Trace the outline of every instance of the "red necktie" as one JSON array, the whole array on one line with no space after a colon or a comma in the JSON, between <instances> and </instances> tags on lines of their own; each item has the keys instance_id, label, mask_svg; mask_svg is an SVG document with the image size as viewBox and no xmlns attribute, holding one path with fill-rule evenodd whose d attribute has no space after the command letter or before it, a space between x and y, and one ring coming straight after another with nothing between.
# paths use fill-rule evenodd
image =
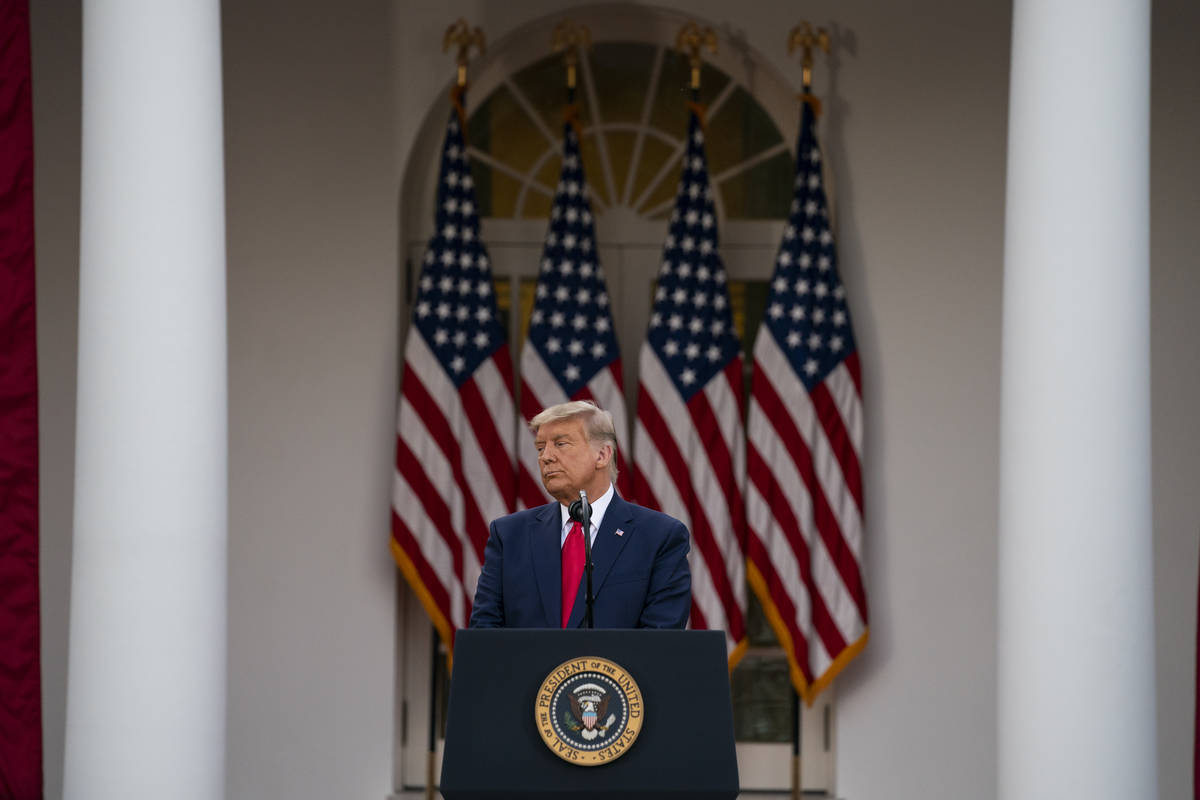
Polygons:
<instances>
[{"instance_id":1,"label":"red necktie","mask_svg":"<svg viewBox=\"0 0 1200 800\"><path fill-rule=\"evenodd\" d=\"M561 551L561 568L562 582L561 587L562 607L561 627L566 628L573 608L584 567L585 557L582 527L578 521L573 522Z\"/></svg>"}]
</instances>

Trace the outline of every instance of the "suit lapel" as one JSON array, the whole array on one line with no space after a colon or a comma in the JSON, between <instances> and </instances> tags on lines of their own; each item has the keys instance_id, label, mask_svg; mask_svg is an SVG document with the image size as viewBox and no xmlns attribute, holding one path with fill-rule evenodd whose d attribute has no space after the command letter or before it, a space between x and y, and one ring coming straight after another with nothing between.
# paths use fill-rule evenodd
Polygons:
<instances>
[{"instance_id":1,"label":"suit lapel","mask_svg":"<svg viewBox=\"0 0 1200 800\"><path fill-rule=\"evenodd\" d=\"M598 598L601 588L611 569L628 541L634 534L632 526L632 512L630 504L614 493L608 507L592 548L593 574L593 597ZM581 583L567 628L579 627L582 623L586 612L586 571ZM622 530L622 536L615 535L618 529Z\"/></svg>"},{"instance_id":2,"label":"suit lapel","mask_svg":"<svg viewBox=\"0 0 1200 800\"><path fill-rule=\"evenodd\" d=\"M530 543L535 577L548 627L558 628L561 624L561 514L557 501L541 507L537 515L537 523L531 531L532 539Z\"/></svg>"}]
</instances>

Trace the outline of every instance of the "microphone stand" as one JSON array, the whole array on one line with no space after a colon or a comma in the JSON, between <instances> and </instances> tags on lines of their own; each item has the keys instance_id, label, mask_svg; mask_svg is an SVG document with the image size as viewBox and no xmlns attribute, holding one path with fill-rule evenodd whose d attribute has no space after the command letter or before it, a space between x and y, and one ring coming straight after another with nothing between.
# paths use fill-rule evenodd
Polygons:
<instances>
[{"instance_id":1,"label":"microphone stand","mask_svg":"<svg viewBox=\"0 0 1200 800\"><path fill-rule=\"evenodd\" d=\"M591 507L587 499L586 491L580 490L581 524L583 529L585 549L586 599L586 627L590 629L594 628L593 613L593 605L594 601L592 584L593 564L591 549L592 543L590 528Z\"/></svg>"}]
</instances>

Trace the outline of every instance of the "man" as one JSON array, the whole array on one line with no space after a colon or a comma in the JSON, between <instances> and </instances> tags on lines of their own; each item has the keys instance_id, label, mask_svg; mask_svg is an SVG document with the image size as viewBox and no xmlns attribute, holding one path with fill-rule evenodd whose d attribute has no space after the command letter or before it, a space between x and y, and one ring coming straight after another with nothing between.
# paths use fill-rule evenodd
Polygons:
<instances>
[{"instance_id":1,"label":"man","mask_svg":"<svg viewBox=\"0 0 1200 800\"><path fill-rule=\"evenodd\" d=\"M583 532L580 523L571 519L568 508L584 489L591 507L594 619L596 628L684 628L690 612L689 532L679 520L627 502L616 494L616 435L611 415L584 400L549 407L530 420L543 484L556 502L493 520L470 621L470 627L546 628L583 626L586 612Z\"/></svg>"}]
</instances>

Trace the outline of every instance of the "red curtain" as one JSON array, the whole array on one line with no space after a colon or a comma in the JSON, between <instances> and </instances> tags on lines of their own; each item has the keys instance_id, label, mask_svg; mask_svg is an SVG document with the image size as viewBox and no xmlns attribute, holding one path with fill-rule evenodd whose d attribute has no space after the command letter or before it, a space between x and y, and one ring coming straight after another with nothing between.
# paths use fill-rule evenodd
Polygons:
<instances>
[{"instance_id":1,"label":"red curtain","mask_svg":"<svg viewBox=\"0 0 1200 800\"><path fill-rule=\"evenodd\" d=\"M33 200L33 148L28 0L0 0L0 799L27 800L42 797L42 752L38 565L38 441Z\"/></svg>"}]
</instances>

